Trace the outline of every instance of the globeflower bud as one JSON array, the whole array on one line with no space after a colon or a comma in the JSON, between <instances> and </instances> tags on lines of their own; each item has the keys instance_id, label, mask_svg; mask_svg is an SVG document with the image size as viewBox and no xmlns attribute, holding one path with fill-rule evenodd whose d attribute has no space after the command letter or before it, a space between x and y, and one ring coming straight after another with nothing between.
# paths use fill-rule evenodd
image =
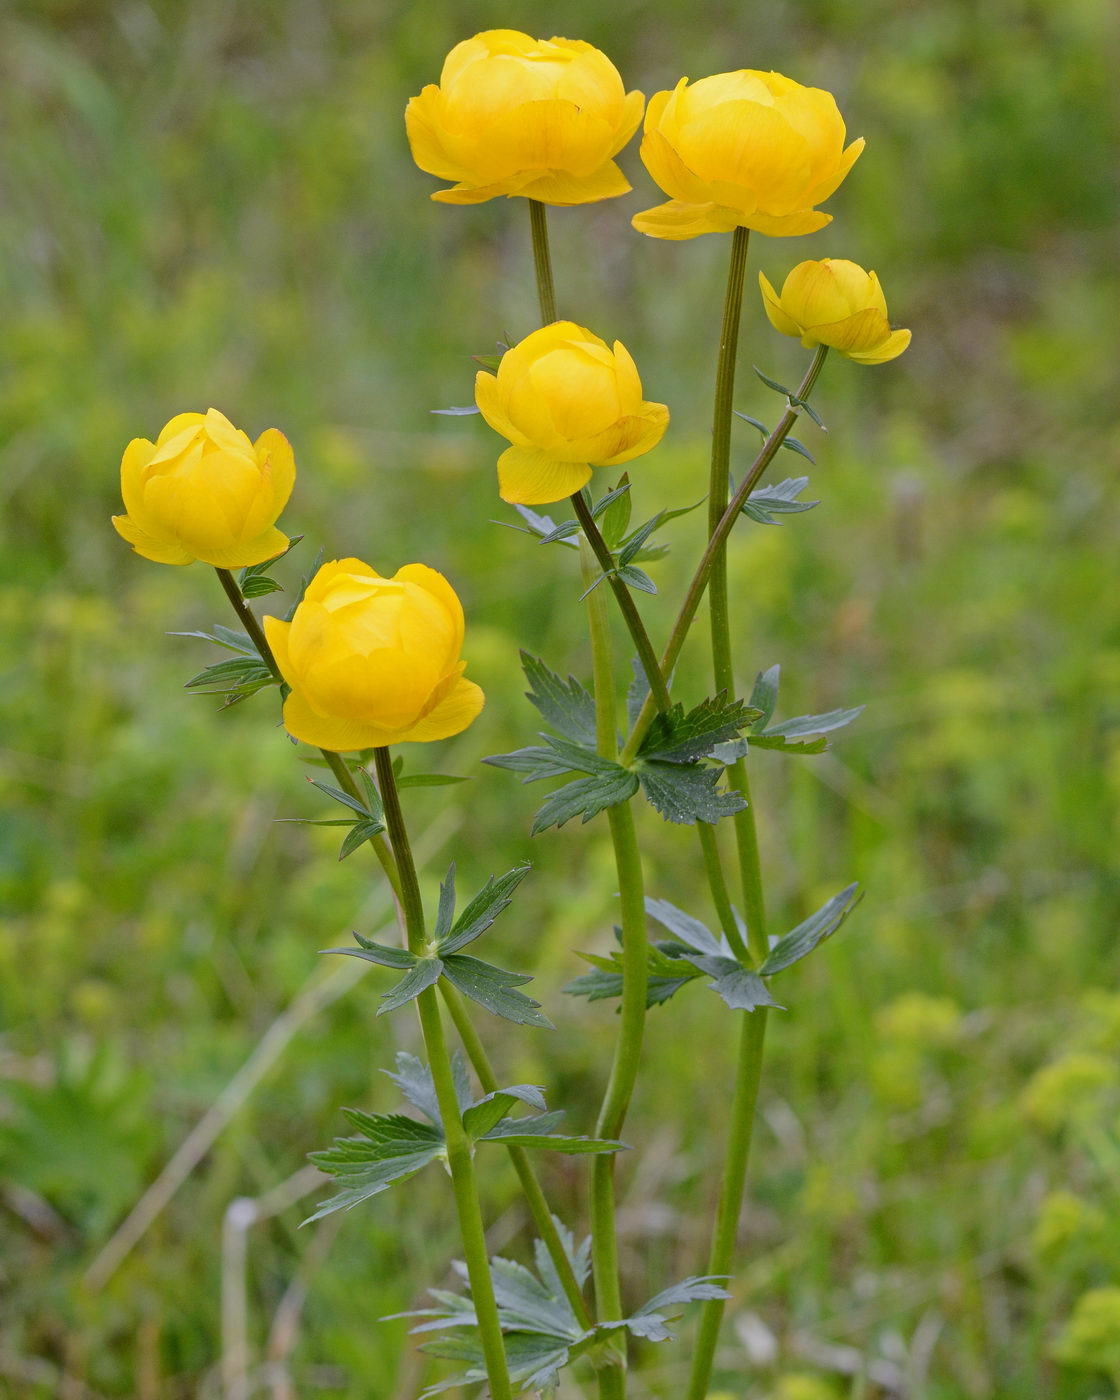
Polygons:
<instances>
[{"instance_id":1,"label":"globeflower bud","mask_svg":"<svg viewBox=\"0 0 1120 1400\"><path fill-rule=\"evenodd\" d=\"M648 104L640 154L650 174L671 200L635 216L632 223L639 232L663 239L684 240L709 232L728 232L740 226L771 236L792 236L816 231L833 217L813 208L836 191L865 146L862 138L845 148L846 127L830 92L803 86L779 73L741 70L704 78L691 85L683 78L674 90L657 93Z\"/></svg>"},{"instance_id":2,"label":"globeflower bud","mask_svg":"<svg viewBox=\"0 0 1120 1400\"><path fill-rule=\"evenodd\" d=\"M552 205L574 205L626 194L631 187L613 159L633 136L641 117L645 97L639 92L626 93L619 73L606 55L586 42L557 38L539 41L519 31L499 29L484 32L455 46L445 60L439 85L428 85L407 104L406 128L414 160L421 169L457 184L432 195L433 200L458 204L480 203L500 195L528 197Z\"/></svg>"},{"instance_id":3,"label":"globeflower bud","mask_svg":"<svg viewBox=\"0 0 1120 1400\"><path fill-rule=\"evenodd\" d=\"M185 565L197 560L221 568L241 568L268 560L288 549L289 539L274 526L291 493L295 477L294 457L288 440L277 429L268 429L254 442L213 407L205 414L184 412L168 421L155 443L141 437L130 441L121 462L121 487L127 514L111 518L116 531L143 557L166 564Z\"/></svg>"},{"instance_id":4,"label":"globeflower bud","mask_svg":"<svg viewBox=\"0 0 1120 1400\"><path fill-rule=\"evenodd\" d=\"M908 329L890 330L885 298L876 275L847 260L827 259L801 262L787 275L780 298L764 274L758 274L766 313L773 327L783 334L799 338L806 348L822 345L830 347L859 364L885 363L901 354L910 343L912 333Z\"/></svg>"},{"instance_id":5,"label":"globeflower bud","mask_svg":"<svg viewBox=\"0 0 1120 1400\"><path fill-rule=\"evenodd\" d=\"M290 692L283 707L284 725L292 736L316 747L342 752L408 741L432 741L466 730L484 706L483 691L462 676L466 663L460 660L464 621L460 601L445 577L423 564L409 564L387 579L356 558L324 563L308 586L290 622L270 616L263 619L266 636Z\"/></svg>"},{"instance_id":6,"label":"globeflower bud","mask_svg":"<svg viewBox=\"0 0 1120 1400\"><path fill-rule=\"evenodd\" d=\"M558 321L535 331L503 355L496 375L483 371L476 376L475 401L488 424L513 444L497 461L501 499L514 504L540 504L558 501L582 488L591 477L591 465L618 465L644 454L660 442L670 418L666 405L643 401L641 380L631 355L618 340L612 349L592 332L569 321Z\"/></svg>"}]
</instances>

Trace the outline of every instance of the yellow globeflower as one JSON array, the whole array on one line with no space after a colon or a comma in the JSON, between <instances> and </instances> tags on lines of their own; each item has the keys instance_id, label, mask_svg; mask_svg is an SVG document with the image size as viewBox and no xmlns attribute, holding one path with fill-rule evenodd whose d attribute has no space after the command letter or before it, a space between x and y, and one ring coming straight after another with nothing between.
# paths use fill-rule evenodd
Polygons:
<instances>
[{"instance_id":1,"label":"yellow globeflower","mask_svg":"<svg viewBox=\"0 0 1120 1400\"><path fill-rule=\"evenodd\" d=\"M509 503L540 504L558 501L582 488L590 478L592 465L618 465L646 453L660 441L670 418L666 405L643 401L641 380L631 355L618 340L612 349L592 332L570 321L558 321L533 332L503 355L496 375L483 371L476 376L475 401L488 424L513 444L498 461L500 495Z\"/></svg>"},{"instance_id":2,"label":"yellow globeflower","mask_svg":"<svg viewBox=\"0 0 1120 1400\"><path fill-rule=\"evenodd\" d=\"M607 56L587 42L556 38L540 41L515 30L495 29L455 45L445 60L439 85L428 85L407 104L406 126L413 157L421 170L458 183L431 196L438 201L460 204L479 203L500 195L526 197L554 205L574 205L626 194L631 187L613 159L633 136L641 117L645 97L639 92L626 93L619 73Z\"/></svg>"},{"instance_id":3,"label":"yellow globeflower","mask_svg":"<svg viewBox=\"0 0 1120 1400\"><path fill-rule=\"evenodd\" d=\"M213 407L206 414L184 413L169 420L155 443L140 437L129 442L121 463L121 487L127 514L111 518L116 531L141 555L157 562L184 566L196 560L222 568L239 568L262 562L284 552L290 541L274 526L291 493L295 476L293 452L284 434L268 428L254 443Z\"/></svg>"},{"instance_id":4,"label":"yellow globeflower","mask_svg":"<svg viewBox=\"0 0 1120 1400\"><path fill-rule=\"evenodd\" d=\"M804 347L827 345L857 363L878 364L900 356L912 340L909 329L890 330L885 298L876 275L847 260L825 259L800 263L787 275L780 298L764 274L758 274L766 313L772 325L782 334L800 338Z\"/></svg>"},{"instance_id":5,"label":"yellow globeflower","mask_svg":"<svg viewBox=\"0 0 1120 1400\"><path fill-rule=\"evenodd\" d=\"M773 236L790 236L816 231L833 217L814 209L837 189L865 146L862 138L845 148L846 127L831 93L804 86L777 73L741 70L704 78L691 85L683 78L674 90L657 93L648 104L640 155L653 178L671 200L633 217L634 228L653 237L682 241L709 232L728 232L740 226Z\"/></svg>"},{"instance_id":6,"label":"yellow globeflower","mask_svg":"<svg viewBox=\"0 0 1120 1400\"><path fill-rule=\"evenodd\" d=\"M289 623L272 616L263 619L267 638L291 692L284 704L284 724L294 738L338 753L400 742L438 740L461 732L475 719L485 703L482 690L462 676L466 663L460 660L464 623L460 601L445 577L422 563L403 566L393 578L384 578L359 559L349 558L321 565Z\"/></svg>"}]
</instances>

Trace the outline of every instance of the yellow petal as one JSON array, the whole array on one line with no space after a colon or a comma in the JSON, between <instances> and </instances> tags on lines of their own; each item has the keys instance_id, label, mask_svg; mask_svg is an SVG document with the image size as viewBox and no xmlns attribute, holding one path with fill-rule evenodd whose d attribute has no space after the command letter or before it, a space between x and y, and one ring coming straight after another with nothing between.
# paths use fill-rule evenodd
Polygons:
<instances>
[{"instance_id":1,"label":"yellow petal","mask_svg":"<svg viewBox=\"0 0 1120 1400\"><path fill-rule=\"evenodd\" d=\"M398 731L382 729L359 720L334 718L319 714L310 704L301 691L293 689L284 703L283 714L285 728L295 738L310 745L334 752L347 752L370 747L381 747L395 741Z\"/></svg>"},{"instance_id":2,"label":"yellow petal","mask_svg":"<svg viewBox=\"0 0 1120 1400\"><path fill-rule=\"evenodd\" d=\"M501 403L497 377L488 371L480 371L476 374L475 389L475 401L484 420L495 431L515 445L530 446L529 440L512 422Z\"/></svg>"},{"instance_id":3,"label":"yellow petal","mask_svg":"<svg viewBox=\"0 0 1120 1400\"><path fill-rule=\"evenodd\" d=\"M642 119L645 102L644 95L639 91L634 90L626 95L614 142L609 154L612 159L629 143Z\"/></svg>"},{"instance_id":4,"label":"yellow petal","mask_svg":"<svg viewBox=\"0 0 1120 1400\"><path fill-rule=\"evenodd\" d=\"M464 615L460 599L446 577L434 569L422 564L416 563L402 567L394 576L395 581L411 583L431 594L440 604L447 616L451 628L450 649L453 660L459 656L464 634Z\"/></svg>"},{"instance_id":5,"label":"yellow petal","mask_svg":"<svg viewBox=\"0 0 1120 1400\"><path fill-rule=\"evenodd\" d=\"M910 344L911 332L907 328L894 331L881 345L872 350L864 352L849 352L847 357L857 363L869 365L883 363L893 359L902 354Z\"/></svg>"},{"instance_id":6,"label":"yellow petal","mask_svg":"<svg viewBox=\"0 0 1120 1400\"><path fill-rule=\"evenodd\" d=\"M711 201L712 193L708 183L702 180L685 163L660 130L647 126L640 148L640 156L650 175L661 189L675 200L696 204L704 204Z\"/></svg>"},{"instance_id":7,"label":"yellow petal","mask_svg":"<svg viewBox=\"0 0 1120 1400\"><path fill-rule=\"evenodd\" d=\"M575 176L562 172L550 172L532 180L517 191L518 195L556 206L572 206L616 197L628 193L632 187L616 163L612 159L591 174Z\"/></svg>"},{"instance_id":8,"label":"yellow petal","mask_svg":"<svg viewBox=\"0 0 1120 1400\"><path fill-rule=\"evenodd\" d=\"M163 447L168 441L189 429L195 430L205 422L205 415L195 412L190 412L177 415L170 419L161 431L157 439L156 447Z\"/></svg>"},{"instance_id":9,"label":"yellow petal","mask_svg":"<svg viewBox=\"0 0 1120 1400\"><path fill-rule=\"evenodd\" d=\"M633 216L632 225L639 232L655 238L676 241L687 240L707 233L732 231L740 221L735 211L712 205L687 204L673 200Z\"/></svg>"},{"instance_id":10,"label":"yellow petal","mask_svg":"<svg viewBox=\"0 0 1120 1400\"><path fill-rule=\"evenodd\" d=\"M254 445L257 460L263 464L268 461L271 467L273 519L281 512L289 500L295 481L295 469L294 456L290 443L283 433L276 429L268 429L259 436Z\"/></svg>"},{"instance_id":11,"label":"yellow petal","mask_svg":"<svg viewBox=\"0 0 1120 1400\"><path fill-rule=\"evenodd\" d=\"M637 367L629 351L620 341L615 341L613 346L614 362L618 396L621 412L625 414L638 411L642 403L642 384Z\"/></svg>"},{"instance_id":12,"label":"yellow petal","mask_svg":"<svg viewBox=\"0 0 1120 1400\"><path fill-rule=\"evenodd\" d=\"M773 213L785 213L799 205L810 182L809 148L807 142L773 107L754 102L726 102L698 115L681 133L688 138L676 146L679 154L702 179L725 181L754 193L759 206Z\"/></svg>"},{"instance_id":13,"label":"yellow petal","mask_svg":"<svg viewBox=\"0 0 1120 1400\"><path fill-rule=\"evenodd\" d=\"M757 212L744 216L742 222L744 226L768 236L777 237L797 236L817 231L832 221L832 215L815 210L810 209L782 215L769 215Z\"/></svg>"},{"instance_id":14,"label":"yellow petal","mask_svg":"<svg viewBox=\"0 0 1120 1400\"><path fill-rule=\"evenodd\" d=\"M611 466L622 464L645 454L659 443L665 432L669 422L669 411L666 405L651 402L643 403L640 413L623 420L619 426L619 434L622 441L618 449L605 456L593 459L596 465Z\"/></svg>"},{"instance_id":15,"label":"yellow petal","mask_svg":"<svg viewBox=\"0 0 1120 1400\"><path fill-rule=\"evenodd\" d=\"M127 515L111 517L112 523L118 534L133 546L135 552L152 561L174 565L184 565L194 562L194 556L187 552L178 542L158 540L143 530Z\"/></svg>"},{"instance_id":16,"label":"yellow petal","mask_svg":"<svg viewBox=\"0 0 1120 1400\"><path fill-rule=\"evenodd\" d=\"M460 733L472 723L484 706L486 698L478 685L461 677L456 680L447 693L426 716L399 734L395 742L422 742L438 740Z\"/></svg>"},{"instance_id":17,"label":"yellow petal","mask_svg":"<svg viewBox=\"0 0 1120 1400\"><path fill-rule=\"evenodd\" d=\"M781 299L783 307L804 328L840 323L870 305L867 274L855 265L837 260L806 260L791 270L783 286Z\"/></svg>"},{"instance_id":18,"label":"yellow petal","mask_svg":"<svg viewBox=\"0 0 1120 1400\"><path fill-rule=\"evenodd\" d=\"M862 152L866 144L864 138L859 138L844 151L837 166L819 179L808 192L807 203L815 205L823 202L831 196L843 181Z\"/></svg>"},{"instance_id":19,"label":"yellow petal","mask_svg":"<svg viewBox=\"0 0 1120 1400\"><path fill-rule=\"evenodd\" d=\"M507 503L531 505L551 503L561 500L582 488L591 477L591 469L587 463L562 462L545 452L536 449L514 446L506 450L498 460L500 495Z\"/></svg>"},{"instance_id":20,"label":"yellow petal","mask_svg":"<svg viewBox=\"0 0 1120 1400\"><path fill-rule=\"evenodd\" d=\"M436 85L428 85L407 103L405 114L406 132L413 158L419 168L438 177L457 181L464 179L468 172L448 155L443 143L441 127L442 107L442 95Z\"/></svg>"},{"instance_id":21,"label":"yellow petal","mask_svg":"<svg viewBox=\"0 0 1120 1400\"><path fill-rule=\"evenodd\" d=\"M433 192L430 197L432 201L460 205L468 205L482 203L499 196L512 196L520 192L521 186L529 179L534 177L530 176L501 181L484 186L462 183L452 188Z\"/></svg>"},{"instance_id":22,"label":"yellow petal","mask_svg":"<svg viewBox=\"0 0 1120 1400\"><path fill-rule=\"evenodd\" d=\"M272 559L286 550L290 542L287 536L273 526L251 540L231 543L227 546L201 547L196 557L202 562L221 568L229 569L246 567Z\"/></svg>"},{"instance_id":23,"label":"yellow petal","mask_svg":"<svg viewBox=\"0 0 1120 1400\"><path fill-rule=\"evenodd\" d=\"M763 298L765 312L772 326L782 334L797 338L801 337L802 329L783 308L780 299L768 279L760 271L759 283Z\"/></svg>"},{"instance_id":24,"label":"yellow petal","mask_svg":"<svg viewBox=\"0 0 1120 1400\"><path fill-rule=\"evenodd\" d=\"M289 652L289 637L291 623L272 615L266 615L263 619L263 627L266 639L284 679L291 685L294 677Z\"/></svg>"},{"instance_id":25,"label":"yellow petal","mask_svg":"<svg viewBox=\"0 0 1120 1400\"><path fill-rule=\"evenodd\" d=\"M143 470L148 464L155 451L155 444L144 438L138 438L130 441L122 457L121 466L121 489L126 511L137 521L143 514Z\"/></svg>"},{"instance_id":26,"label":"yellow petal","mask_svg":"<svg viewBox=\"0 0 1120 1400\"><path fill-rule=\"evenodd\" d=\"M342 576L351 576L358 579L377 580L383 577L361 560L354 557L346 557L341 559L324 562L318 570L305 591L305 599L315 602L321 602L331 590L333 584Z\"/></svg>"}]
</instances>

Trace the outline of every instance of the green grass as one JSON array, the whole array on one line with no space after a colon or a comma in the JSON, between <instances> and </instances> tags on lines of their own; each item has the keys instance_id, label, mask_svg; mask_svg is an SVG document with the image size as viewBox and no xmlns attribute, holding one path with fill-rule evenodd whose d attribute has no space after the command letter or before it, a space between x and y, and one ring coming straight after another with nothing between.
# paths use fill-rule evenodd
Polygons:
<instances>
[{"instance_id":1,"label":"green grass","mask_svg":"<svg viewBox=\"0 0 1120 1400\"><path fill-rule=\"evenodd\" d=\"M300 478L285 524L308 537L286 580L322 546L390 569L418 557L448 572L469 608L467 657L490 702L479 723L435 757L469 786L407 794L430 889L454 852L464 886L529 855L536 870L492 938L508 965L530 969L559 1034L486 1031L503 1074L546 1085L580 1130L590 1127L613 1032L611 1012L560 995L585 950L609 945L614 880L600 825L527 840L536 793L476 761L531 736L516 648L586 671L573 559L496 525L495 440L478 420L432 420L428 409L470 399L471 355L534 324L526 209L520 201L443 209L408 159L400 111L458 38L494 22L592 38L643 91L729 66L774 67L833 89L867 152L830 208L836 222L811 240L755 240L751 263L777 279L802 256L845 255L876 268L913 349L882 370L830 363L818 394L830 435L806 428L817 508L779 530L744 525L732 555L741 680L780 660L785 715L867 701L866 715L820 760L758 756L756 789L774 919L789 926L853 877L869 890L857 917L782 988L790 1010L773 1018L741 1268L719 1358L721 1386L738 1400L835 1396L1086 1400L1103 1392L1117 1341L1083 1324L1053 1353L1080 1295L1120 1281L1116 833L1120 798L1120 629L1116 605L1115 192L1103 172L1117 132L1104 58L1116 26L1105 0L772 5L731 24L719 6L569 4L543 19L537 7L290 0L270 6L17 0L0 15L0 619L6 640L0 774L0 1176L0 1395L190 1397L220 1394L222 1220L232 1200L271 1192L342 1128L338 1106L393 1107L382 1069L415 1032L407 1015L375 1021L377 971L308 1018L102 1292L79 1281L134 1203L307 981L331 973L316 951L373 928L384 906L375 863L334 863L333 833L273 821L322 811L262 697L224 715L180 686L209 659L202 644L166 635L226 618L213 576L141 562L110 531L121 449L177 411L213 403L252 431L279 425L294 441ZM444 1278L456 1245L449 1193L432 1173L324 1226L296 1230L318 1191L248 1231L249 1331L256 1358L294 1277L308 1287L290 1359L296 1394L351 1400L412 1400L425 1373L399 1323L379 1323ZM626 341L674 422L666 444L633 472L640 510L700 497L725 241L657 245L627 228L654 193L631 148L632 196L552 218L561 311ZM635 1300L702 1265L734 1026L695 987L654 1015L621 1177L626 1291ZM708 917L689 838L641 814L651 891ZM678 522L645 614L661 638L700 541L699 512ZM786 379L804 352L771 333L749 288L742 358ZM639 1400L677 1396L689 1360L686 1340L646 1351ZM524 1250L514 1179L502 1168L487 1189L496 1247ZM564 1218L585 1216L586 1167L545 1169ZM773 418L776 400L744 369L737 406ZM681 666L690 698L701 698L700 647Z\"/></svg>"}]
</instances>

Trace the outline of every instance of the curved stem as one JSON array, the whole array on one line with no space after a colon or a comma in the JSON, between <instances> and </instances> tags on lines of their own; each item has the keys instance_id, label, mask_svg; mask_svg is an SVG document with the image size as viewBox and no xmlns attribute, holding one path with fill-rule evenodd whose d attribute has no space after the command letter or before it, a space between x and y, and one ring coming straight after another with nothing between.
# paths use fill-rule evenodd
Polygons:
<instances>
[{"instance_id":1,"label":"curved stem","mask_svg":"<svg viewBox=\"0 0 1120 1400\"><path fill-rule=\"evenodd\" d=\"M452 1180L470 1286L493 1400L512 1400L513 1394L495 1297L474 1170L472 1145L463 1125L455 1087L451 1060L444 1035L438 997L434 987L429 987L417 997L418 1014L444 1131L448 1166ZM380 747L374 750L375 767L391 844L398 869L409 950L418 956L425 956L428 948L425 921L418 881L388 748Z\"/></svg>"},{"instance_id":2,"label":"curved stem","mask_svg":"<svg viewBox=\"0 0 1120 1400\"><path fill-rule=\"evenodd\" d=\"M283 682L283 677L267 640L262 626L248 605L236 580L229 569L215 568L218 578L234 610L262 659L276 680Z\"/></svg>"},{"instance_id":3,"label":"curved stem","mask_svg":"<svg viewBox=\"0 0 1120 1400\"><path fill-rule=\"evenodd\" d=\"M547 206L539 201L528 199L530 216L532 245L534 257L535 274L542 325L547 325L557 320L557 312L547 224Z\"/></svg>"},{"instance_id":4,"label":"curved stem","mask_svg":"<svg viewBox=\"0 0 1120 1400\"><path fill-rule=\"evenodd\" d=\"M617 1138L622 1131L639 1068L646 1012L648 970L643 870L631 805L624 802L607 810L619 884L623 948L623 987L618 1034L610 1074L596 1124L596 1135ZM618 1262L614 1154L594 1157L591 1169L592 1263L599 1320L615 1320L624 1316ZM617 754L614 684L606 600L596 589L586 597L592 649L597 747L602 756L613 759ZM613 1346L618 1364L600 1371L600 1394L606 1400L625 1394L625 1339L619 1335ZM595 565L588 544L581 545L581 563L586 584L595 579Z\"/></svg>"},{"instance_id":5,"label":"curved stem","mask_svg":"<svg viewBox=\"0 0 1120 1400\"><path fill-rule=\"evenodd\" d=\"M763 1007L749 1013L741 1012L739 1054L718 1213L710 1249L707 1273L725 1278L731 1275L751 1143L759 1086L767 1013ZM717 1340L725 1308L725 1299L704 1302L694 1351L687 1400L706 1400Z\"/></svg>"},{"instance_id":6,"label":"curved stem","mask_svg":"<svg viewBox=\"0 0 1120 1400\"><path fill-rule=\"evenodd\" d=\"M660 663L663 675L671 675L707 587L714 560L722 550L749 496L765 472L798 418L798 407L790 405L764 444L722 515L717 529L711 536L679 610L668 642L662 654ZM647 699L620 758L624 763L632 759L658 709L651 697ZM802 402L808 399L827 356L827 347L819 346L794 398Z\"/></svg>"},{"instance_id":7,"label":"curved stem","mask_svg":"<svg viewBox=\"0 0 1120 1400\"><path fill-rule=\"evenodd\" d=\"M582 529L599 565L611 588L636 649L651 692L659 709L667 709L671 703L668 687L655 651L632 594L626 583L614 573L615 562L582 493L576 491L570 499ZM593 583L595 576L593 571L589 580L584 580Z\"/></svg>"}]
</instances>

